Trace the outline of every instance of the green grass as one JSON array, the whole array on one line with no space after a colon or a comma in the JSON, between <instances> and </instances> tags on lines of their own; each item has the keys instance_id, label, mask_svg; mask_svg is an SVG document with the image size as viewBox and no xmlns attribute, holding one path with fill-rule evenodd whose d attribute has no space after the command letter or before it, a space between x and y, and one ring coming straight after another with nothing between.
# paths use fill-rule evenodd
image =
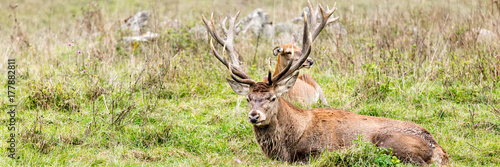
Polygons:
<instances>
[{"instance_id":1,"label":"green grass","mask_svg":"<svg viewBox=\"0 0 500 167\"><path fill-rule=\"evenodd\" d=\"M79 1L53 1L42 3L32 0L18 2L18 7L13 11L6 6L0 13L7 17L0 18L0 52L0 73L5 74L7 58L16 58L17 67L16 100L19 106L16 118L18 159L0 158L0 166L36 166L40 165L71 166L111 165L124 166L235 166L299 166L269 159L261 152L254 138L251 125L246 118L248 108L245 98L236 95L225 81L229 74L210 53L208 41L188 33L190 27L201 25L201 14L241 10L243 16L260 6L269 13L273 22L286 21L296 16L306 3L302 1L271 1L267 2L241 1L153 1L147 2L128 0L124 2L106 1L91 2ZM361 114L415 122L429 131L450 156L452 166L499 166L500 158L500 124L499 39L480 43L476 30L482 28L498 33L499 10L488 1L369 1L352 1L339 0L336 14L349 33L341 42L327 29L315 42L311 56L316 62L312 69L301 71L312 74L322 87L330 106ZM392 162L386 151L361 142L353 148L333 153L325 152L322 157L311 162L311 166L342 164L375 166ZM250 75L257 80L266 75L266 60L275 58L271 53L273 47L281 44L272 39L263 39L256 50L256 38L251 37L238 40L237 48ZM146 29L160 33L160 40L148 43L126 44L119 41L127 33L118 30L122 20L140 10L152 11L152 17ZM3 82L0 94L0 109L7 110L7 83ZM8 115L4 112L0 116L2 139L7 139ZM181 28L171 27L160 22L173 18L181 20ZM0 140L0 154L7 155L8 142ZM0 80L6 81L6 75L1 75ZM319 1L332 6L333 2ZM18 20L14 23L14 11Z\"/></svg>"},{"instance_id":2,"label":"green grass","mask_svg":"<svg viewBox=\"0 0 500 167\"><path fill-rule=\"evenodd\" d=\"M321 157L312 164L314 166L341 166L345 167L352 166L385 166L383 167L392 166L402 166L401 161L396 156L392 156L392 151L384 148L377 147L373 144L368 142L363 142L361 138L354 141L354 146L348 149L332 152L327 152L323 153ZM411 165L410 163L406 165Z\"/></svg>"}]
</instances>

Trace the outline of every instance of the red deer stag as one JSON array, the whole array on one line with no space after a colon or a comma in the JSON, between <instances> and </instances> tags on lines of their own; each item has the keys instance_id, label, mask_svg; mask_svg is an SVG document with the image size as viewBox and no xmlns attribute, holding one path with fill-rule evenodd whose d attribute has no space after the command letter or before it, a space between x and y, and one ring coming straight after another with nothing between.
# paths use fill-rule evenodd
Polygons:
<instances>
[{"instance_id":1,"label":"red deer stag","mask_svg":"<svg viewBox=\"0 0 500 167\"><path fill-rule=\"evenodd\" d=\"M281 96L287 100L293 102L297 102L304 106L310 106L310 105L318 102L318 99L324 105L328 105L323 92L321 88L317 82L313 78L310 74L301 74L298 78L293 87L286 93ZM296 46L295 43L296 41L294 36L291 43L279 46L273 49L273 55L278 57L277 64L274 73L271 75L274 77L286 67L287 63L292 59L295 63L301 56L301 49ZM317 17L310 17L313 16L318 16L319 12L320 12L318 7L314 12L311 4L308 0L308 7L310 12L308 12L308 18L309 24L318 24ZM303 64L300 68L310 68L314 62L312 58L308 58ZM327 25L338 20L339 16L334 18L329 18L325 24ZM319 32L312 35L312 41L314 41L319 34ZM265 78L263 81L264 82L268 81Z\"/></svg>"},{"instance_id":2,"label":"red deer stag","mask_svg":"<svg viewBox=\"0 0 500 167\"><path fill-rule=\"evenodd\" d=\"M225 39L218 34L212 19L208 21L203 15L202 18L211 36L227 51L232 63L220 55L210 39L210 45L213 51L214 56L227 67L232 79L226 80L237 95L246 95L250 108L248 116L249 122L252 123L256 140L264 153L270 158L291 162L307 162L309 156L316 156L324 150L332 151L352 146L352 140L356 139L361 135L363 140L373 143L379 147L392 148L394 155L405 162L427 165L432 163L445 164L448 160L448 155L427 130L413 123L384 118L361 115L342 110L321 108L307 110L296 107L283 99L281 95L291 89L299 76L297 71L307 59L311 51L312 40L309 36L308 24L305 20L304 28L303 47L300 58L294 63L290 60L284 69L272 78L270 69L267 82L257 82L250 78L241 68L236 57L236 52L234 48L234 28L238 15L229 18L229 26L225 27L226 18L219 24L225 35ZM312 34L317 34L322 30L330 15L334 12L336 8L326 11L319 5L322 20L320 24L312 28Z\"/></svg>"}]
</instances>

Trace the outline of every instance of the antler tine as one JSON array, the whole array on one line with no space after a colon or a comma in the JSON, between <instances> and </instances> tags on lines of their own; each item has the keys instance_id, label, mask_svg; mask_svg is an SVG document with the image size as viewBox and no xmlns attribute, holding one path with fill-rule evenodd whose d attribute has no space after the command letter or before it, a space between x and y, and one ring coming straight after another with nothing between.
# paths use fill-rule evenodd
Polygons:
<instances>
[{"instance_id":1,"label":"antler tine","mask_svg":"<svg viewBox=\"0 0 500 167\"><path fill-rule=\"evenodd\" d=\"M307 48L311 46L309 44L313 43L311 42L309 36L310 38L310 34L308 30L309 27L308 26L309 22L308 24L308 18L306 17L304 17L304 21L305 25L304 23L303 38L303 42L302 40L303 44L303 48ZM305 10L304 13L305 15ZM309 5L310 7L310 4ZM310 10L311 12L311 9Z\"/></svg>"},{"instance_id":2,"label":"antler tine","mask_svg":"<svg viewBox=\"0 0 500 167\"><path fill-rule=\"evenodd\" d=\"M225 40L220 36L215 27L215 24L213 18L213 12L209 22L202 14L202 19L205 24L207 29L209 33L212 37L210 40L210 45L214 55L219 61L225 65L230 72L233 79L238 82L246 84L251 84L256 83L250 77L249 75L244 72L239 64L234 47L234 23L239 15L239 11L234 17L230 17L229 23L229 27L227 29L225 25L227 17L222 21L219 24L226 38ZM226 50L231 61L231 63L227 61L227 59L220 55L215 48L213 42L214 38L219 44L223 46L223 51Z\"/></svg>"},{"instance_id":3,"label":"antler tine","mask_svg":"<svg viewBox=\"0 0 500 167\"><path fill-rule=\"evenodd\" d=\"M221 28L226 38L225 40L220 37L215 28L215 25L212 19L210 31L211 35L215 38L220 45L224 46L228 53L229 58L231 62L235 67L236 68L241 69L241 67L234 48L234 41L235 33L234 35L235 25L234 27L235 21L238 17L240 12L239 12L234 16L230 16L229 21L229 28L226 28L226 23L228 19L228 17L226 17L220 21L219 25Z\"/></svg>"},{"instance_id":4,"label":"antler tine","mask_svg":"<svg viewBox=\"0 0 500 167\"><path fill-rule=\"evenodd\" d=\"M228 68L232 78L236 81L240 83L251 85L255 84L257 82L253 80L254 79L248 78L241 78L241 79L236 76L236 75L238 75L233 73L234 69L234 66L233 65L229 63L229 66L232 68Z\"/></svg>"},{"instance_id":5,"label":"antler tine","mask_svg":"<svg viewBox=\"0 0 500 167\"><path fill-rule=\"evenodd\" d=\"M271 79L269 83L272 84L272 83L276 83L283 78L283 77L291 67L293 63L293 60L289 60L289 61L286 67L281 71L276 76Z\"/></svg>"},{"instance_id":6,"label":"antler tine","mask_svg":"<svg viewBox=\"0 0 500 167\"><path fill-rule=\"evenodd\" d=\"M226 35L227 37L228 33L228 28L227 30L226 25L227 17L224 18L224 19L219 22L221 23L219 23L221 28L222 28L224 35Z\"/></svg>"},{"instance_id":7,"label":"antler tine","mask_svg":"<svg viewBox=\"0 0 500 167\"><path fill-rule=\"evenodd\" d=\"M311 28L313 31L312 36L311 36L313 41L314 41L322 30L326 25L331 23L337 21L339 17L334 18L330 18L330 17L336 10L336 2L331 10L327 7L327 11L326 12L321 4L318 4L316 9L313 9L311 3L310 5L310 1L308 1L309 12L310 16L310 21L309 21ZM321 20L319 22L316 20L318 16L321 16Z\"/></svg>"},{"instance_id":8,"label":"antler tine","mask_svg":"<svg viewBox=\"0 0 500 167\"><path fill-rule=\"evenodd\" d=\"M247 74L241 71L237 68L232 65L230 65L227 61L227 59L223 58L218 52L215 48L213 44L213 40L211 38L210 40L210 45L212 50L215 57L229 69L230 69L231 73L241 78L250 78Z\"/></svg>"},{"instance_id":9,"label":"antler tine","mask_svg":"<svg viewBox=\"0 0 500 167\"><path fill-rule=\"evenodd\" d=\"M242 22L240 22L242 21L238 22L235 24L235 28L239 27ZM236 33L238 33L237 31ZM239 13L238 14L239 16Z\"/></svg>"},{"instance_id":10,"label":"antler tine","mask_svg":"<svg viewBox=\"0 0 500 167\"><path fill-rule=\"evenodd\" d=\"M213 12L211 15L210 21L207 20L204 15L202 15L202 19L205 24L208 31L210 35L218 41L218 43L222 42L225 40L221 38L218 33L216 33L215 27L213 21Z\"/></svg>"},{"instance_id":11,"label":"antler tine","mask_svg":"<svg viewBox=\"0 0 500 167\"><path fill-rule=\"evenodd\" d=\"M226 37L227 37L226 40L227 49L232 62L234 64L239 68L241 68L239 62L238 58L237 58L235 49L234 48L235 29L235 23L237 19L239 16L240 13L239 10L235 16L231 16L230 14L229 24L229 28Z\"/></svg>"},{"instance_id":12,"label":"antler tine","mask_svg":"<svg viewBox=\"0 0 500 167\"><path fill-rule=\"evenodd\" d=\"M230 26L232 26L233 31L235 27L236 28L240 23L238 22L237 24L236 21L240 14L240 11L238 11L235 16L230 16Z\"/></svg>"},{"instance_id":13,"label":"antler tine","mask_svg":"<svg viewBox=\"0 0 500 167\"><path fill-rule=\"evenodd\" d=\"M313 8L309 0L308 1L308 6L307 6L309 10L309 12L307 16L305 12L304 15L304 17L308 17L309 21L308 19L309 23L308 21L309 24L314 23L316 23L316 17L312 17L312 16L316 16L318 11Z\"/></svg>"},{"instance_id":14,"label":"antler tine","mask_svg":"<svg viewBox=\"0 0 500 167\"><path fill-rule=\"evenodd\" d=\"M292 67L293 61L293 59L289 61L287 65L280 73L275 76L272 80L273 83L278 83L281 79L286 78L295 72L305 61L308 57L310 53L311 49L311 45L312 41L309 37L308 28L308 22L307 17L304 17L304 27L303 44L304 50L302 50L301 55L297 63L295 63ZM294 54L293 50L291 54ZM305 10L304 13L305 15Z\"/></svg>"},{"instance_id":15,"label":"antler tine","mask_svg":"<svg viewBox=\"0 0 500 167\"><path fill-rule=\"evenodd\" d=\"M213 44L212 37L210 40L210 45L213 52L216 58L222 63L229 69L229 66L226 59L220 56L216 49L215 48Z\"/></svg>"},{"instance_id":16,"label":"antler tine","mask_svg":"<svg viewBox=\"0 0 500 167\"><path fill-rule=\"evenodd\" d=\"M271 65L271 61L269 58L268 65L268 85L272 85L272 76Z\"/></svg>"},{"instance_id":17,"label":"antler tine","mask_svg":"<svg viewBox=\"0 0 500 167\"><path fill-rule=\"evenodd\" d=\"M326 13L330 15L331 15L337 10L336 6L336 2L335 1L333 8L330 10L327 4L327 11ZM329 18L326 24L328 25L329 24L338 20L339 18L339 16L338 16L334 18L327 17Z\"/></svg>"}]
</instances>

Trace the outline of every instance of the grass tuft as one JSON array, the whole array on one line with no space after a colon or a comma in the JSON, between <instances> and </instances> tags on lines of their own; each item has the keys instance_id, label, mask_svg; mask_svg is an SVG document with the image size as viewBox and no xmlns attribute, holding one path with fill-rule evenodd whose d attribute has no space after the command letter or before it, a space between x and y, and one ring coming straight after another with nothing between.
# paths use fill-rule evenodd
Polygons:
<instances>
[{"instance_id":1,"label":"grass tuft","mask_svg":"<svg viewBox=\"0 0 500 167\"><path fill-rule=\"evenodd\" d=\"M374 144L368 142L364 142L361 138L353 141L353 146L347 149L336 151L323 153L319 159L315 160L312 164L312 166L319 166L323 167L330 166L340 166L344 167L357 166L378 166L382 167L395 166L401 166L401 161L396 157L392 155L392 151L385 148L376 147Z\"/></svg>"}]
</instances>

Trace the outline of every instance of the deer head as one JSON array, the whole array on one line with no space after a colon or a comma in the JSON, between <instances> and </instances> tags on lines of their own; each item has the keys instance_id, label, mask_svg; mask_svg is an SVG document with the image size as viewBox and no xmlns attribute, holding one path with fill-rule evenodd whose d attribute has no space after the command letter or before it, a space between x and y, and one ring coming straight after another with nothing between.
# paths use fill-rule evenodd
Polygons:
<instances>
[{"instance_id":1,"label":"deer head","mask_svg":"<svg viewBox=\"0 0 500 167\"><path fill-rule=\"evenodd\" d=\"M249 121L256 126L264 126L269 124L276 115L279 107L278 100L282 94L292 88L298 76L298 71L308 59L311 49L312 42L322 30L336 9L335 7L331 10L325 11L321 5L318 5L321 16L322 20L318 22L314 21L308 22L306 17L304 17L303 42L303 49L295 51L292 46L292 51L278 49L278 51L286 53L289 52L292 58L287 61L284 69L275 75L272 75L270 67L269 70L267 82L257 82L250 78L242 69L236 56L236 52L234 46L234 34L235 28L239 25L235 25L239 12L234 16L230 16L228 28L226 25L227 17L222 20L219 24L226 38L223 38L216 30L212 15L210 21L203 16L202 19L213 39L223 46L223 53L226 49L231 62L221 56L214 46L212 40L210 40L210 45L213 51L214 56L227 67L232 79L227 78L227 81L235 93L239 95L246 95L250 107L250 111L248 115ZM308 23L313 27L312 32L308 31Z\"/></svg>"},{"instance_id":2,"label":"deer head","mask_svg":"<svg viewBox=\"0 0 500 167\"><path fill-rule=\"evenodd\" d=\"M288 61L293 60L295 64L301 56L301 49L296 46L296 40L295 36L292 36L292 41L288 44L278 46L273 49L273 55L278 57L278 62L275 72L275 74L280 71L286 66ZM311 4L308 0L308 8L310 12L307 12L307 15L303 15L308 18L304 20L310 24L313 29L318 29L338 20L339 17L329 18L325 18L328 12L335 10L330 10L327 5L327 12L325 13L323 8L319 5L314 11ZM310 68L314 63L313 59L309 57L302 65L300 68ZM315 31L311 34L311 38L313 42L317 37L321 31ZM319 17L322 20L318 20Z\"/></svg>"},{"instance_id":3,"label":"deer head","mask_svg":"<svg viewBox=\"0 0 500 167\"><path fill-rule=\"evenodd\" d=\"M292 60L295 62L297 62L301 56L301 49L296 46L295 44L296 40L294 35L292 39L291 43L279 46L274 48L273 51L273 55L278 57L277 67L284 67L287 65L288 61ZM308 57L306 61L304 62L300 68L310 68L313 64L314 62L312 58ZM277 68L275 72L282 70Z\"/></svg>"}]
</instances>

